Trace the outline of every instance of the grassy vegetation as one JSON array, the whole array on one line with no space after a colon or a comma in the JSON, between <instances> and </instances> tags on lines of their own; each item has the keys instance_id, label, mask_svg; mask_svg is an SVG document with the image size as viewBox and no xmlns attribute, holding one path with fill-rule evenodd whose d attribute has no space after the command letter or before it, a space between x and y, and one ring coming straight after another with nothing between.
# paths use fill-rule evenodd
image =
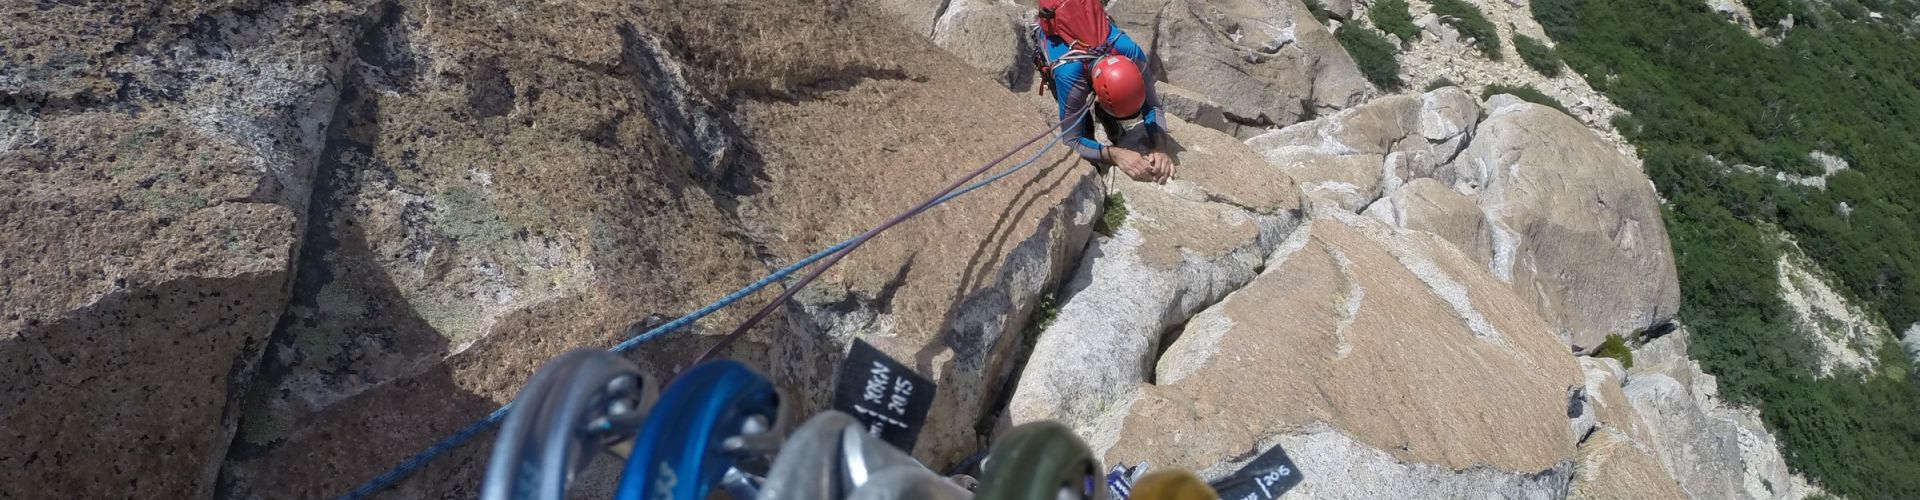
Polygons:
<instances>
[{"instance_id":1,"label":"grassy vegetation","mask_svg":"<svg viewBox=\"0 0 1920 500\"><path fill-rule=\"evenodd\" d=\"M1572 115L1560 102L1529 85L1512 86L1495 84L1486 87L1481 94L1483 100L1494 95L1503 94L1509 94L1528 102L1549 106Z\"/></svg>"},{"instance_id":2,"label":"grassy vegetation","mask_svg":"<svg viewBox=\"0 0 1920 500\"><path fill-rule=\"evenodd\" d=\"M1780 21L1790 15L1803 21L1807 17L1797 0L1747 0L1747 6L1755 24L1763 29L1769 29L1778 25Z\"/></svg>"},{"instance_id":3,"label":"grassy vegetation","mask_svg":"<svg viewBox=\"0 0 1920 500\"><path fill-rule=\"evenodd\" d=\"M1849 0L1831 0L1829 4L1844 18L1851 21L1860 21L1868 19L1869 15L1868 8L1855 1Z\"/></svg>"},{"instance_id":4,"label":"grassy vegetation","mask_svg":"<svg viewBox=\"0 0 1920 500\"><path fill-rule=\"evenodd\" d=\"M1763 27L1791 13L1797 24L1776 46L1764 44L1694 0L1536 0L1532 7L1569 67L1632 114L1615 124L1639 148L1648 172L1670 204L1664 213L1679 269L1683 301L1680 315L1694 333L1691 354L1719 379L1722 394L1736 402L1755 405L1781 441L1790 464L1833 493L1849 498L1920 498L1920 393L1905 375L1912 363L1891 345L1880 353L1879 373L1815 378L1809 340L1794 332L1778 286L1779 244L1763 226L1786 230L1854 297L1897 329L1920 320L1920 150L1920 66L1912 63L1920 48L1909 27L1887 22L1825 22L1848 15L1793 0L1759 0L1748 3ZM1827 189L1802 187L1728 169L1722 165L1744 163L1804 174L1819 172L1807 155L1818 149L1849 159L1854 168L1831 178ZM1878 3L1890 19L1912 19L1918 3L1899 0Z\"/></svg>"},{"instance_id":5,"label":"grassy vegetation","mask_svg":"<svg viewBox=\"0 0 1920 500\"><path fill-rule=\"evenodd\" d=\"M1108 195L1105 200L1101 219L1097 221L1094 229L1097 233L1111 237L1125 222L1128 216L1128 209L1125 202L1125 196L1121 193L1115 192Z\"/></svg>"},{"instance_id":6,"label":"grassy vegetation","mask_svg":"<svg viewBox=\"0 0 1920 500\"><path fill-rule=\"evenodd\" d=\"M1454 27L1465 37L1473 39L1473 46L1489 59L1497 61L1502 60L1501 43L1495 25L1485 17L1484 13L1477 7L1463 0L1433 0L1432 5L1432 12L1441 16L1442 22Z\"/></svg>"},{"instance_id":7,"label":"grassy vegetation","mask_svg":"<svg viewBox=\"0 0 1920 500\"><path fill-rule=\"evenodd\" d=\"M1031 315L1025 330L1029 333L1025 336L1029 341L1036 340L1040 333L1050 327L1057 318L1059 310L1055 293L1049 292L1041 297Z\"/></svg>"},{"instance_id":8,"label":"grassy vegetation","mask_svg":"<svg viewBox=\"0 0 1920 500\"><path fill-rule=\"evenodd\" d=\"M1547 77L1558 77L1561 73L1561 61L1553 48L1538 40L1529 36L1517 33L1514 38L1515 47L1523 62L1531 68Z\"/></svg>"},{"instance_id":9,"label":"grassy vegetation","mask_svg":"<svg viewBox=\"0 0 1920 500\"><path fill-rule=\"evenodd\" d=\"M1611 358L1619 360L1625 368L1631 368L1633 364L1632 350L1625 344L1624 338L1616 334L1609 334L1592 356Z\"/></svg>"},{"instance_id":10,"label":"grassy vegetation","mask_svg":"<svg viewBox=\"0 0 1920 500\"><path fill-rule=\"evenodd\" d=\"M1406 42L1418 41L1421 29L1414 24L1406 0L1379 0L1369 11L1373 25L1381 31L1397 37Z\"/></svg>"},{"instance_id":11,"label":"grassy vegetation","mask_svg":"<svg viewBox=\"0 0 1920 500\"><path fill-rule=\"evenodd\" d=\"M1381 34L1354 24L1348 24L1340 27L1335 34L1338 41L1355 60L1363 74L1374 85L1388 91L1398 90L1405 85L1399 74L1400 68L1395 56L1398 47Z\"/></svg>"}]
</instances>

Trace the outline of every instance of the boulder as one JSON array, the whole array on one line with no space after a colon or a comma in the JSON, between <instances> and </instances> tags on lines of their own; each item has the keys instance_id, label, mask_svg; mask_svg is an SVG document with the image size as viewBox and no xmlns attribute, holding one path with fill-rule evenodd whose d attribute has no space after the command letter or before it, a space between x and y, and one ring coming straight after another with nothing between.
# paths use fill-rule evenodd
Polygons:
<instances>
[{"instance_id":1,"label":"boulder","mask_svg":"<svg viewBox=\"0 0 1920 500\"><path fill-rule=\"evenodd\" d=\"M1381 155L1400 150L1413 150L1424 141L1406 144L1406 149L1400 147L1410 137L1420 134L1421 128L1418 113L1422 105L1416 96L1394 95L1380 98L1335 114L1266 133L1247 140L1248 145L1264 153L1284 148L1302 149L1328 155L1345 155L1364 154Z\"/></svg>"},{"instance_id":2,"label":"boulder","mask_svg":"<svg viewBox=\"0 0 1920 500\"><path fill-rule=\"evenodd\" d=\"M1641 444L1634 442L1616 429L1607 428L1598 430L1581 445L1569 498L1598 500L1605 499L1689 499L1663 468L1657 458Z\"/></svg>"},{"instance_id":3,"label":"boulder","mask_svg":"<svg viewBox=\"0 0 1920 500\"><path fill-rule=\"evenodd\" d=\"M1024 20L1023 10L1011 3L997 3L992 0L951 0L934 25L931 37L936 44L968 64L985 72L993 79L1015 91L1027 91L1032 89L1036 75L1031 59L1034 48Z\"/></svg>"},{"instance_id":4,"label":"boulder","mask_svg":"<svg viewBox=\"0 0 1920 500\"><path fill-rule=\"evenodd\" d=\"M1354 0L1322 0L1322 7L1334 18L1344 20L1353 18Z\"/></svg>"},{"instance_id":5,"label":"boulder","mask_svg":"<svg viewBox=\"0 0 1920 500\"><path fill-rule=\"evenodd\" d=\"M872 2L872 6L877 6L882 14L889 15L901 26L913 33L930 38L935 33L935 27L943 16L947 7L951 4L951 0L877 0Z\"/></svg>"},{"instance_id":6,"label":"boulder","mask_svg":"<svg viewBox=\"0 0 1920 500\"><path fill-rule=\"evenodd\" d=\"M1480 118L1482 111L1479 100L1470 93L1458 87L1449 86L1433 90L1421 95L1419 99L1420 106L1418 119L1420 135L1434 145L1434 153L1440 163L1449 162L1460 149Z\"/></svg>"},{"instance_id":7,"label":"boulder","mask_svg":"<svg viewBox=\"0 0 1920 500\"><path fill-rule=\"evenodd\" d=\"M1475 262L1492 262L1494 247L1494 233L1488 218L1474 199L1456 192L1450 187L1435 179L1422 177L1415 179L1368 208L1366 214L1398 227L1432 233L1454 243L1463 254Z\"/></svg>"},{"instance_id":8,"label":"boulder","mask_svg":"<svg viewBox=\"0 0 1920 500\"><path fill-rule=\"evenodd\" d=\"M1455 174L1444 166L1463 148L1480 113L1478 102L1459 88L1447 87L1420 95L1398 95L1385 97L1319 119L1264 133L1247 140L1247 144L1302 183L1309 195L1327 206L1358 213L1414 178L1429 177L1452 180Z\"/></svg>"},{"instance_id":9,"label":"boulder","mask_svg":"<svg viewBox=\"0 0 1920 500\"><path fill-rule=\"evenodd\" d=\"M1718 396L1716 378L1701 371L1699 364L1676 354L1685 352L1689 334L1684 327L1635 350L1635 366L1627 375L1623 392L1647 437L1630 436L1636 444L1650 449L1688 498L1798 499L1819 491L1788 469L1774 437L1761 422L1756 410L1727 407Z\"/></svg>"},{"instance_id":10,"label":"boulder","mask_svg":"<svg viewBox=\"0 0 1920 500\"><path fill-rule=\"evenodd\" d=\"M1410 181L1424 178L1438 181L1445 185L1451 185L1450 179L1454 178L1451 171L1441 169L1444 165L1438 163L1431 151L1396 151L1385 156L1382 168L1382 192L1390 194L1402 188Z\"/></svg>"},{"instance_id":11,"label":"boulder","mask_svg":"<svg viewBox=\"0 0 1920 500\"><path fill-rule=\"evenodd\" d=\"M1639 167L1579 122L1553 108L1527 103L1497 107L1489 102L1490 116L1477 125L1471 141L1453 162L1456 189L1477 194L1481 205L1495 222L1494 274L1530 300L1576 350L1594 348L1609 334L1630 334L1670 321L1678 307L1678 284L1667 236L1659 211L1659 198Z\"/></svg>"},{"instance_id":12,"label":"boulder","mask_svg":"<svg viewBox=\"0 0 1920 500\"><path fill-rule=\"evenodd\" d=\"M1303 191L1316 202L1316 207L1330 207L1349 212L1359 212L1382 196L1384 180L1382 174L1383 156L1374 154L1330 155L1304 150L1294 149L1269 151L1265 155L1270 163L1299 178L1312 180L1301 182Z\"/></svg>"},{"instance_id":13,"label":"boulder","mask_svg":"<svg viewBox=\"0 0 1920 500\"><path fill-rule=\"evenodd\" d=\"M1501 111L1509 107L1528 104L1525 100L1515 95L1502 93L1503 94L1496 94L1487 98L1483 108L1489 114Z\"/></svg>"},{"instance_id":14,"label":"boulder","mask_svg":"<svg viewBox=\"0 0 1920 500\"><path fill-rule=\"evenodd\" d=\"M1273 250L1298 222L1304 209L1298 188L1232 137L1170 118L1178 168L1175 180L1165 185L1138 184L1115 174L1116 195L1124 197L1128 218L1110 237L1097 238L1082 256L1079 268L1058 297L1059 311L1050 327L1041 332L1008 406L1009 420L1014 424L1051 419L1084 429L1106 409L1128 398L1136 385L1152 377L1152 359L1167 332L1253 278Z\"/></svg>"},{"instance_id":15,"label":"boulder","mask_svg":"<svg viewBox=\"0 0 1920 500\"><path fill-rule=\"evenodd\" d=\"M99 3L15 2L0 4L8 46L0 52L0 402L0 498L200 498L209 496L237 424L236 401L250 379L287 300L314 170L346 61L335 49L349 45L359 9L334 3L243 5L204 2L152 1Z\"/></svg>"},{"instance_id":16,"label":"boulder","mask_svg":"<svg viewBox=\"0 0 1920 500\"><path fill-rule=\"evenodd\" d=\"M1569 391L1581 385L1581 375L1550 329L1527 304L1445 241L1424 233L1400 231L1369 218L1329 211L1318 215L1287 239L1254 281L1194 317L1154 364L1152 384L1136 384L1136 395L1111 406L1081 432L1109 464L1144 460L1158 467L1189 468L1219 478L1247 458L1278 443L1296 460L1306 478L1297 491L1306 496L1424 497L1449 494L1541 498L1563 495L1572 473L1575 439L1569 431Z\"/></svg>"},{"instance_id":17,"label":"boulder","mask_svg":"<svg viewBox=\"0 0 1920 500\"><path fill-rule=\"evenodd\" d=\"M1467 48L1466 43L1461 40L1462 35L1454 26L1441 20L1437 14L1430 13L1414 22L1423 29L1421 37L1425 39L1430 36L1443 47L1454 53L1460 53Z\"/></svg>"},{"instance_id":18,"label":"boulder","mask_svg":"<svg viewBox=\"0 0 1920 500\"><path fill-rule=\"evenodd\" d=\"M1284 126L1361 103L1373 93L1354 61L1299 0L1118 0L1108 5L1109 13L1124 30L1154 56L1152 68L1160 79L1212 97L1236 123L1253 127Z\"/></svg>"},{"instance_id":19,"label":"boulder","mask_svg":"<svg viewBox=\"0 0 1920 500\"><path fill-rule=\"evenodd\" d=\"M1173 84L1159 83L1154 87L1163 112L1193 124L1221 131L1237 137L1242 134L1259 132L1265 130L1257 127L1245 127L1229 119L1220 104L1206 96Z\"/></svg>"},{"instance_id":20,"label":"boulder","mask_svg":"<svg viewBox=\"0 0 1920 500\"><path fill-rule=\"evenodd\" d=\"M677 10L613 0L498 6L415 2L209 5L153 0L129 4L0 6L5 18L32 20L0 60L5 112L0 114L1 273L0 386L0 428L28 437L1 450L0 471L0 497L314 497L340 494L500 406L544 362L573 347L604 346L710 302L788 263L879 223L1055 121L925 40L850 2L737 6L739 16L683 16ZM1058 150L1026 170L902 225L855 253L728 351L776 378L803 415L824 407L836 365L854 336L864 337L943 386L917 451L931 465L955 460L979 446L975 425L1000 398L1032 303L1063 279L1090 234L1100 195L1095 174ZM662 377L683 368L773 294L765 293L634 351L632 357ZM472 497L488 445L484 437L452 451L395 488L400 497ZM925 129L927 116L942 116L940 132Z\"/></svg>"},{"instance_id":21,"label":"boulder","mask_svg":"<svg viewBox=\"0 0 1920 500\"><path fill-rule=\"evenodd\" d=\"M1587 381L1581 391L1584 412L1590 423L1587 429L1577 432L1581 438L1570 498L1687 498L1676 482L1663 466L1652 445L1652 435L1635 412L1621 388L1627 373L1618 361L1607 358L1584 357L1579 359Z\"/></svg>"}]
</instances>

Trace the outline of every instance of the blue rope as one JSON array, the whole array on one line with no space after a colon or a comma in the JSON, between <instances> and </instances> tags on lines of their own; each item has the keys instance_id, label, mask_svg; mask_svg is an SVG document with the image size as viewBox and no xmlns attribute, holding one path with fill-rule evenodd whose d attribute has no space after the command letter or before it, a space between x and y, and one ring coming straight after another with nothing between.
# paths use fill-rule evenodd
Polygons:
<instances>
[{"instance_id":1,"label":"blue rope","mask_svg":"<svg viewBox=\"0 0 1920 500\"><path fill-rule=\"evenodd\" d=\"M849 248L860 239L856 236L815 253L673 321L665 323L624 341L609 350L615 352L624 352L688 325L759 291L818 261ZM370 481L350 491L341 499L362 499L382 490L415 472L443 454L462 445L501 422L513 407L513 402L509 402L484 417L438 442ZM1052 140L1025 160L1010 168L936 199L929 206L939 205L1003 179L1035 162L1048 151L1060 143L1064 135L1056 132Z\"/></svg>"}]
</instances>

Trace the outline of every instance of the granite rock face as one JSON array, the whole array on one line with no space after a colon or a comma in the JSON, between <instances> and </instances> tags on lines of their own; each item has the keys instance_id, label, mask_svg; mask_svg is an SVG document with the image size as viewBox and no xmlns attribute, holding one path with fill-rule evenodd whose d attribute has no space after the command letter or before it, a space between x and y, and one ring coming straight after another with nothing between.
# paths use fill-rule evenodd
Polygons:
<instances>
[{"instance_id":1,"label":"granite rock face","mask_svg":"<svg viewBox=\"0 0 1920 500\"><path fill-rule=\"evenodd\" d=\"M1655 498L1670 499L1688 498L1664 466L1652 440L1652 431L1639 417L1622 388L1628 374L1619 361L1608 358L1582 357L1580 361L1586 382L1579 395L1585 426L1575 428L1581 439L1570 498L1602 499Z\"/></svg>"},{"instance_id":2,"label":"granite rock face","mask_svg":"<svg viewBox=\"0 0 1920 500\"><path fill-rule=\"evenodd\" d=\"M1211 97L1236 124L1254 128L1284 126L1359 104L1374 93L1351 57L1298 0L1117 0L1106 6L1117 25L1152 55L1157 78Z\"/></svg>"},{"instance_id":3,"label":"granite rock face","mask_svg":"<svg viewBox=\"0 0 1920 500\"><path fill-rule=\"evenodd\" d=\"M1688 498L1798 499L1821 492L1788 468L1776 440L1761 421L1757 409L1733 407L1719 397L1716 378L1702 371L1698 362L1685 357L1690 332L1683 327L1635 350L1635 366L1627 372L1623 392L1641 429L1646 431L1645 437L1636 437L1633 445L1650 450Z\"/></svg>"},{"instance_id":4,"label":"granite rock face","mask_svg":"<svg viewBox=\"0 0 1920 500\"><path fill-rule=\"evenodd\" d=\"M1034 86L1037 75L1031 60L1034 49L1027 22L1032 17L1027 8L1021 7L1008 0L950 0L934 25L931 38L938 46L972 66L986 72L992 78L1015 91L1027 91Z\"/></svg>"},{"instance_id":5,"label":"granite rock face","mask_svg":"<svg viewBox=\"0 0 1920 500\"><path fill-rule=\"evenodd\" d=\"M1105 409L1130 397L1135 385L1152 376L1152 360L1168 331L1255 278L1268 256L1303 218L1304 206L1298 188L1232 137L1174 119L1170 122L1178 142L1179 178L1163 186L1115 179L1118 194L1124 197L1128 219L1108 237L1097 238L1082 256L1081 264L1058 298L1059 312L1050 327L1042 331L1009 403L1008 413L1013 424L1052 419L1077 427L1091 424Z\"/></svg>"},{"instance_id":6,"label":"granite rock face","mask_svg":"<svg viewBox=\"0 0 1920 500\"><path fill-rule=\"evenodd\" d=\"M1578 122L1553 109L1497 94L1483 105L1460 89L1447 87L1423 94L1384 97L1330 116L1256 136L1246 142L1299 181L1321 207L1364 213L1404 228L1433 232L1449 239L1535 305L1574 350L1592 349L1609 334L1629 335L1669 322L1679 307L1677 276L1654 189L1633 159L1621 154Z\"/></svg>"},{"instance_id":7,"label":"granite rock face","mask_svg":"<svg viewBox=\"0 0 1920 500\"><path fill-rule=\"evenodd\" d=\"M180 498L209 496L238 421L237 402L286 306L314 171L348 58L334 49L349 44L363 8L346 3L158 2L135 3L11 2L0 6L1 36L11 45L0 54L0 401L0 496L27 498L139 497Z\"/></svg>"},{"instance_id":8,"label":"granite rock face","mask_svg":"<svg viewBox=\"0 0 1920 500\"><path fill-rule=\"evenodd\" d=\"M1659 211L1659 197L1637 163L1617 152L1584 126L1559 111L1532 103L1487 109L1488 116L1475 129L1472 141L1453 162L1458 186L1471 188L1497 225L1495 257L1490 268L1522 296L1529 297L1575 349L1592 349L1609 334L1630 335L1671 321L1679 306L1679 290L1672 252Z\"/></svg>"},{"instance_id":9,"label":"granite rock face","mask_svg":"<svg viewBox=\"0 0 1920 500\"><path fill-rule=\"evenodd\" d=\"M572 347L605 346L709 302L788 263L879 223L1054 121L994 81L861 4L730 5L740 16L685 16L704 2L593 1L509 6L397 0L376 2L32 3L0 7L17 48L0 55L0 175L4 322L0 324L1 393L0 428L28 439L1 452L0 492L23 497L314 497L340 494L505 402L538 365ZM862 248L727 352L768 372L809 412L825 406L831 374L853 336L864 337L937 381L943 387L918 452L929 464L955 460L979 447L976 424L1000 395L1030 307L1066 275L1088 236L1101 196L1091 170L1057 152L1002 183L937 209ZM683 368L771 294L637 349L633 357L663 377ZM472 496L486 444L457 449L394 490L405 496Z\"/></svg>"},{"instance_id":10,"label":"granite rock face","mask_svg":"<svg viewBox=\"0 0 1920 500\"><path fill-rule=\"evenodd\" d=\"M1133 396L1109 407L1081 428L1091 444L1112 464L1145 460L1157 466L1188 468L1216 477L1231 472L1237 461L1278 444L1310 471L1299 491L1317 497L1421 497L1439 491L1531 498L1563 497L1572 475L1576 437L1569 431L1569 391L1581 383L1577 368L1548 327L1525 302L1438 236L1399 230L1371 218L1335 213L1315 216L1275 251L1264 271L1248 285L1193 317L1155 362L1152 380L1136 381Z\"/></svg>"}]
</instances>

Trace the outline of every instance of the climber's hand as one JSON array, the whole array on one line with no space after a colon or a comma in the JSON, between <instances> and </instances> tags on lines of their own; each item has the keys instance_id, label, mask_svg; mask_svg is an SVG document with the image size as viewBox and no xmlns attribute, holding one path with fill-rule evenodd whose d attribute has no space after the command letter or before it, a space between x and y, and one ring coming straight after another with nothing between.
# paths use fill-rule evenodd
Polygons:
<instances>
[{"instance_id":1,"label":"climber's hand","mask_svg":"<svg viewBox=\"0 0 1920 500\"><path fill-rule=\"evenodd\" d=\"M1145 156L1145 159L1154 169L1158 173L1158 177L1153 181L1163 184L1172 178L1175 167L1169 155L1159 148L1154 148L1156 149Z\"/></svg>"},{"instance_id":2,"label":"climber's hand","mask_svg":"<svg viewBox=\"0 0 1920 500\"><path fill-rule=\"evenodd\" d=\"M1142 155L1129 149L1117 147L1107 147L1107 151L1110 159L1120 170L1136 181L1143 182L1157 182L1161 175L1158 169Z\"/></svg>"}]
</instances>

